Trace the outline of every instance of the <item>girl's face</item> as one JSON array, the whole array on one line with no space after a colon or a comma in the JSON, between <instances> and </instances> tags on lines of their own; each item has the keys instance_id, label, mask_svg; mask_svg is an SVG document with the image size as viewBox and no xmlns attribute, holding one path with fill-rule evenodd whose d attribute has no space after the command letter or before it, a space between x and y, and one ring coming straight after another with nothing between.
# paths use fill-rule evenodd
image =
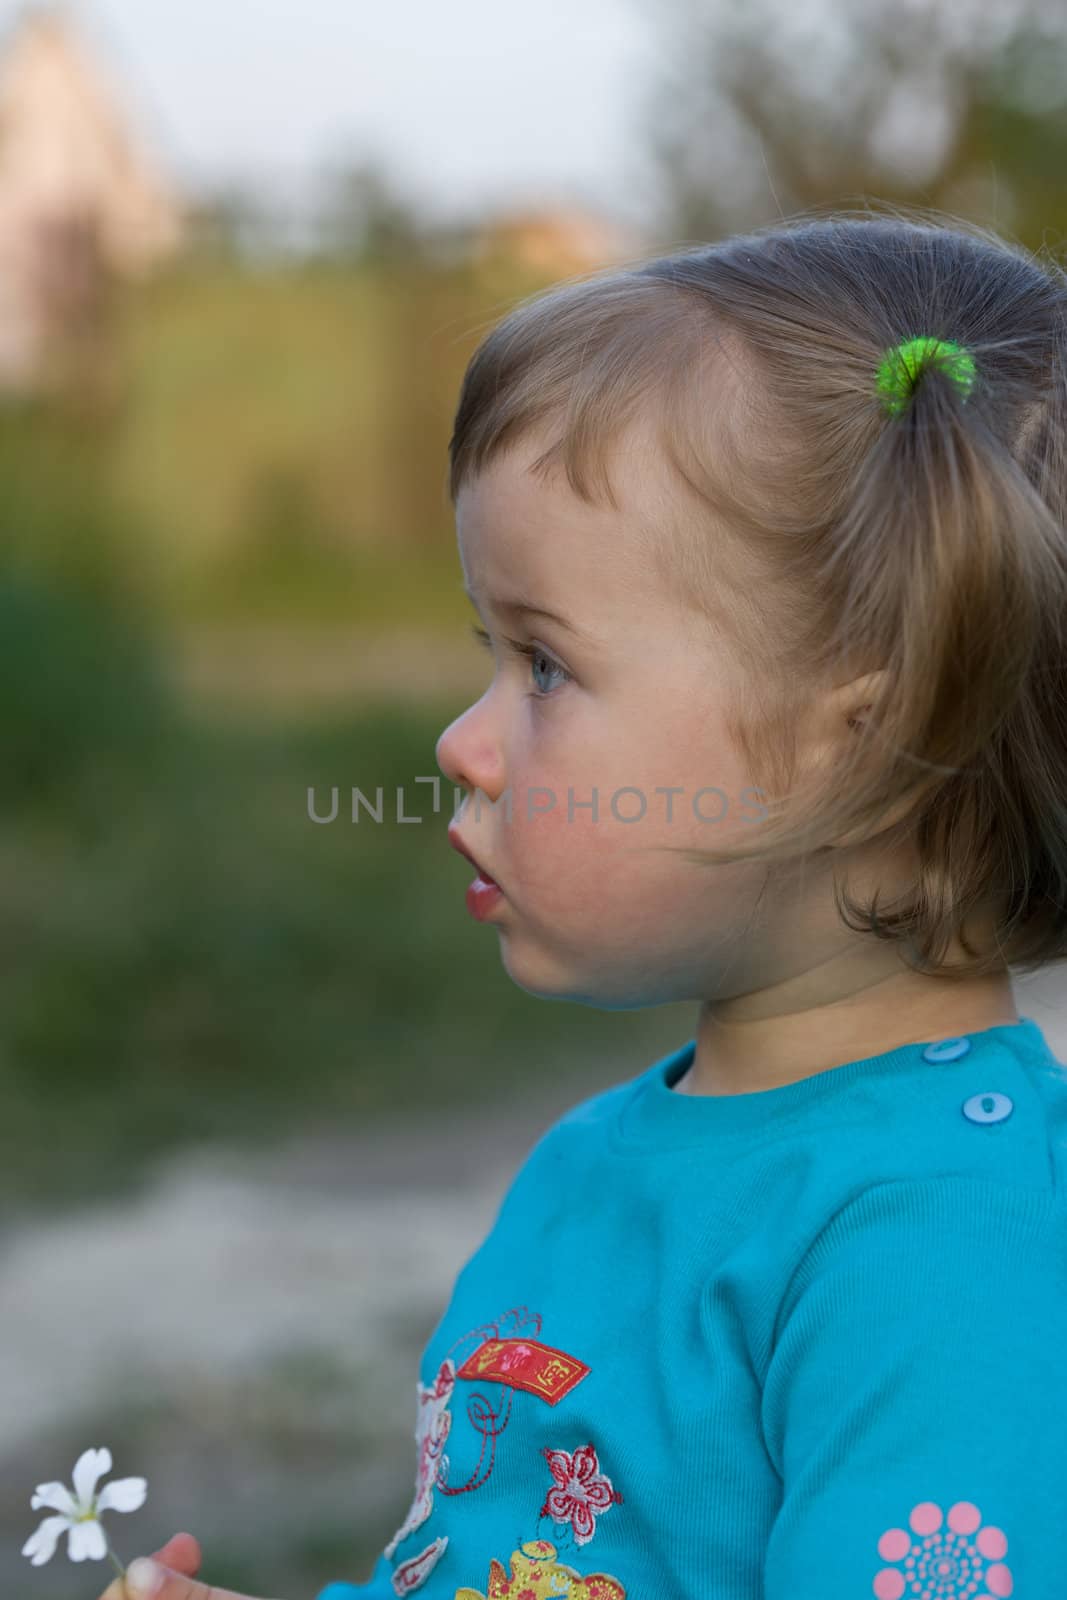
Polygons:
<instances>
[{"instance_id":1,"label":"girl's face","mask_svg":"<svg viewBox=\"0 0 1067 1600\"><path fill-rule=\"evenodd\" d=\"M612 477L623 511L586 507L558 474L550 485L525 471L541 445L500 457L457 496L457 535L465 582L491 643L493 678L482 697L446 728L435 750L445 778L468 792L452 830L504 893L487 919L500 935L503 962L514 982L531 993L617 1009L745 993L788 974L776 937L789 917L784 894L775 894L773 938L755 915L768 868L754 863L706 867L683 859L681 849L717 847L758 827L761 801L725 731L724 712L739 684L728 641L697 613L686 614L664 590L639 530L664 509L670 487L653 449L637 445L620 455Z\"/></svg>"}]
</instances>

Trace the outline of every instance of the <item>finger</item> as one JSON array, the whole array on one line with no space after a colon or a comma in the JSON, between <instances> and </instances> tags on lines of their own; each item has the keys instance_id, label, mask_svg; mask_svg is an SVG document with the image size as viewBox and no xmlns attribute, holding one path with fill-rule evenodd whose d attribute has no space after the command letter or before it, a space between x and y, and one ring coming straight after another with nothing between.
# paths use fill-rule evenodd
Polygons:
<instances>
[{"instance_id":1,"label":"finger","mask_svg":"<svg viewBox=\"0 0 1067 1600\"><path fill-rule=\"evenodd\" d=\"M153 1553L152 1559L179 1574L195 1576L199 1569L202 1557L198 1541L189 1533L179 1532ZM128 1600L128 1593L122 1579L116 1576L98 1600Z\"/></svg>"},{"instance_id":2,"label":"finger","mask_svg":"<svg viewBox=\"0 0 1067 1600\"><path fill-rule=\"evenodd\" d=\"M119 1600L255 1600L252 1597L201 1583L186 1575L146 1558L136 1558L127 1569L124 1592Z\"/></svg>"},{"instance_id":3,"label":"finger","mask_svg":"<svg viewBox=\"0 0 1067 1600\"><path fill-rule=\"evenodd\" d=\"M198 1572L202 1559L201 1547L195 1537L185 1532L178 1532L161 1547L152 1553L152 1558L160 1564L177 1572L192 1576Z\"/></svg>"}]
</instances>

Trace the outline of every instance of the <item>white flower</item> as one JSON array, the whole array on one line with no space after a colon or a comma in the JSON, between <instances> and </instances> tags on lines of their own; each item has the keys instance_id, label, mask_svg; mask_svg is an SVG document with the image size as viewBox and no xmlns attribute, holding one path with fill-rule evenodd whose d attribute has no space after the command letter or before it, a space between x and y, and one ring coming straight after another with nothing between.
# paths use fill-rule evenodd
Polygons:
<instances>
[{"instance_id":1,"label":"white flower","mask_svg":"<svg viewBox=\"0 0 1067 1600\"><path fill-rule=\"evenodd\" d=\"M72 1561L104 1559L108 1553L107 1539L98 1519L103 1510L130 1512L142 1506L146 1498L147 1486L144 1477L129 1477L106 1485L98 1496L95 1492L98 1479L112 1469L112 1458L108 1448L88 1449L81 1454L73 1469L73 1493L60 1482L39 1484L31 1500L31 1509L46 1507L61 1513L45 1519L23 1547L21 1553L30 1558L33 1565L41 1565L50 1559L63 1532L69 1532L68 1555Z\"/></svg>"}]
</instances>

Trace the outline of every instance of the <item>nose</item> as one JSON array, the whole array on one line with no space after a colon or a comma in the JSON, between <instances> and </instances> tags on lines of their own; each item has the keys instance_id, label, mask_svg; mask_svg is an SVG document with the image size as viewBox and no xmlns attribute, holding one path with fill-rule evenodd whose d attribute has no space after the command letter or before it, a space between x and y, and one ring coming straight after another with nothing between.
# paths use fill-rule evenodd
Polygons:
<instances>
[{"instance_id":1,"label":"nose","mask_svg":"<svg viewBox=\"0 0 1067 1600\"><path fill-rule=\"evenodd\" d=\"M487 716L486 695L470 707L445 728L438 740L435 749L435 758L442 773L452 783L469 791L480 789L492 800L503 787L503 762Z\"/></svg>"}]
</instances>

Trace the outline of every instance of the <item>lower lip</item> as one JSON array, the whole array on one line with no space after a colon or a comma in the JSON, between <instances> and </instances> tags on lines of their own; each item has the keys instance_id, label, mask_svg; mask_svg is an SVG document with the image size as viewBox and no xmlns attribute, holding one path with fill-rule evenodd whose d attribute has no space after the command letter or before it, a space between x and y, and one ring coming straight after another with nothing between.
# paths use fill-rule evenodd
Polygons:
<instances>
[{"instance_id":1,"label":"lower lip","mask_svg":"<svg viewBox=\"0 0 1067 1600\"><path fill-rule=\"evenodd\" d=\"M503 892L497 884L478 875L469 886L466 892L466 905L469 912L478 920L485 920L503 897Z\"/></svg>"}]
</instances>

